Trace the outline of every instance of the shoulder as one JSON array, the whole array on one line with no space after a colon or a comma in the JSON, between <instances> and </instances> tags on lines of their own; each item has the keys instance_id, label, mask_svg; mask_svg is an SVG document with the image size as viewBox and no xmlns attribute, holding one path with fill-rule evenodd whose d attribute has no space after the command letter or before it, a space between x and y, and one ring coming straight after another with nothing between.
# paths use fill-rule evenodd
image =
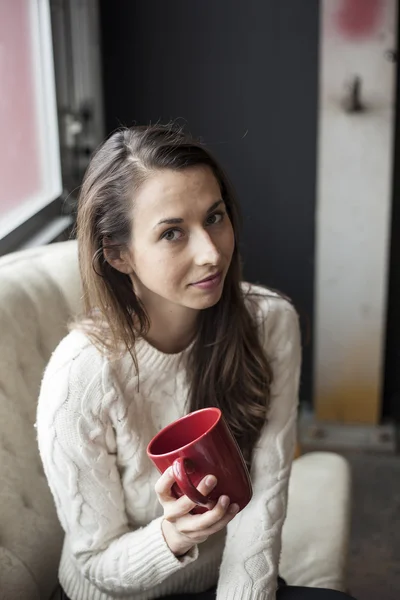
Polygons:
<instances>
[{"instance_id":1,"label":"shoulder","mask_svg":"<svg viewBox=\"0 0 400 600\"><path fill-rule=\"evenodd\" d=\"M277 292L262 286L243 282L242 287L246 307L254 319L260 335L263 339L263 343L268 355L275 354L278 349L288 343L295 346L300 346L300 332L298 314L291 300Z\"/></svg>"},{"instance_id":2,"label":"shoulder","mask_svg":"<svg viewBox=\"0 0 400 600\"><path fill-rule=\"evenodd\" d=\"M99 458L101 450L107 446L106 437L111 419L111 410L114 405L115 391L109 372L107 360L81 331L72 331L62 340L53 353L44 373L38 400L35 425L39 450L50 484L68 472L75 479L81 469L87 469L90 463Z\"/></svg>"},{"instance_id":3,"label":"shoulder","mask_svg":"<svg viewBox=\"0 0 400 600\"><path fill-rule=\"evenodd\" d=\"M106 359L83 332L73 330L62 340L54 351L45 369L41 384L38 405L38 420L46 415L45 421L49 420L62 406L68 406L70 411L80 412L83 401L88 405L95 403L103 397L110 388L109 368Z\"/></svg>"},{"instance_id":4,"label":"shoulder","mask_svg":"<svg viewBox=\"0 0 400 600\"><path fill-rule=\"evenodd\" d=\"M49 379L60 376L61 372L70 371L72 366L77 370L84 372L89 376L101 368L105 360L101 353L84 333L78 330L73 330L65 337L60 342L52 354L45 370L44 379Z\"/></svg>"},{"instance_id":5,"label":"shoulder","mask_svg":"<svg viewBox=\"0 0 400 600\"><path fill-rule=\"evenodd\" d=\"M298 316L295 308L290 299L283 295L266 287L245 282L242 282L242 288L245 304L248 310L258 325L268 325L269 330L277 326L285 327L285 324L290 327L298 324Z\"/></svg>"}]
</instances>

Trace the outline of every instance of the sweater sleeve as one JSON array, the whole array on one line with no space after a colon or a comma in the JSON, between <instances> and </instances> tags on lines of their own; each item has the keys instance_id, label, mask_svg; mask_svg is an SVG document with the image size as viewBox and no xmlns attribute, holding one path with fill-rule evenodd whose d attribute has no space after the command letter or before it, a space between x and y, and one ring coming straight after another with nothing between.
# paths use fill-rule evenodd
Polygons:
<instances>
[{"instance_id":1,"label":"sweater sleeve","mask_svg":"<svg viewBox=\"0 0 400 600\"><path fill-rule=\"evenodd\" d=\"M229 524L217 591L217 600L275 600L278 571L281 548L281 534L286 512L289 475L295 448L299 377L301 360L300 335L297 314L290 303L280 298L271 297L265 299L269 306L264 325L265 349L273 371L273 382L271 386L271 405L268 418L254 452L252 468L253 497L249 505Z\"/></svg>"},{"instance_id":2,"label":"sweater sleeve","mask_svg":"<svg viewBox=\"0 0 400 600\"><path fill-rule=\"evenodd\" d=\"M153 520L146 526L134 529L129 523L125 509L123 488L117 464L114 432L108 416L110 408L116 400L116 393L110 382L108 363L102 357L87 349L65 360L65 353L68 349L65 342L64 347L56 352L47 368L42 382L37 415L37 431L39 448L46 476L55 501L58 516L67 538L67 542L78 567L84 576L98 588L107 593L135 594L152 588L197 558L198 553L197 546L181 559L177 559L170 550L163 537L160 518Z\"/></svg>"}]
</instances>

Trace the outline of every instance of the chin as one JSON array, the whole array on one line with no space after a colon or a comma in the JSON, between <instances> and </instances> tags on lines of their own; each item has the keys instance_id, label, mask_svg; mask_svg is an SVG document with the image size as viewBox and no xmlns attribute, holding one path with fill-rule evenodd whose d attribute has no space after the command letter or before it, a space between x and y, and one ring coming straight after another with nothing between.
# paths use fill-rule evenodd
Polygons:
<instances>
[{"instance_id":1,"label":"chin","mask_svg":"<svg viewBox=\"0 0 400 600\"><path fill-rule=\"evenodd\" d=\"M203 298L200 298L190 304L191 308L198 310L204 310L211 307L216 305L220 300L222 296L222 290L221 292L210 294L205 294Z\"/></svg>"}]
</instances>

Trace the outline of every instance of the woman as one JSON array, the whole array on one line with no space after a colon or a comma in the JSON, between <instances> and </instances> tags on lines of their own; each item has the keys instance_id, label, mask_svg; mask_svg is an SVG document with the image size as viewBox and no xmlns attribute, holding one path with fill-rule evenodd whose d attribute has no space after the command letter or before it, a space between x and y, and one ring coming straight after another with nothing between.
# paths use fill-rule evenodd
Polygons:
<instances>
[{"instance_id":1,"label":"woman","mask_svg":"<svg viewBox=\"0 0 400 600\"><path fill-rule=\"evenodd\" d=\"M79 202L77 232L86 314L54 352L44 376L39 402L37 423L40 452L65 536L59 575L64 594L72 600L108 600L122 596L129 599L165 598L272 599L276 594L282 525L285 517L289 472L294 449L298 384L300 369L300 345L297 315L289 302L273 292L241 282L237 206L225 175L203 145L173 127L154 126L122 129L113 134L94 155L84 179ZM206 515L190 515L193 505L186 496L176 500L171 491L174 480L169 470L161 478L145 454L148 442L165 425L189 412L210 405L221 407L250 468L255 495L243 512L224 495ZM277 598L336 598L339 593L281 587ZM199 490L206 495L217 483L212 473L201 482Z\"/></svg>"}]
</instances>

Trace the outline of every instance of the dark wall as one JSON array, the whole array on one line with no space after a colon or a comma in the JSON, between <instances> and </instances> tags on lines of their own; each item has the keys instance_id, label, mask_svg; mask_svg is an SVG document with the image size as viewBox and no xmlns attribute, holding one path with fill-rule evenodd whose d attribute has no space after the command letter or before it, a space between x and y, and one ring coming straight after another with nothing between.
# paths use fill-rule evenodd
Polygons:
<instances>
[{"instance_id":1,"label":"dark wall","mask_svg":"<svg viewBox=\"0 0 400 600\"><path fill-rule=\"evenodd\" d=\"M140 124L183 118L193 134L202 136L220 160L236 187L244 215L243 254L245 262L245 277L279 289L291 296L302 315L305 334L308 319L312 326L314 271L314 224L315 204L319 1L295 2L291 0L228 0L193 2L174 0L170 2L120 0L116 3L102 0L101 8L106 120L108 132L120 125ZM311 375L312 349L311 342L304 351L302 398L310 399L312 394Z\"/></svg>"}]
</instances>

